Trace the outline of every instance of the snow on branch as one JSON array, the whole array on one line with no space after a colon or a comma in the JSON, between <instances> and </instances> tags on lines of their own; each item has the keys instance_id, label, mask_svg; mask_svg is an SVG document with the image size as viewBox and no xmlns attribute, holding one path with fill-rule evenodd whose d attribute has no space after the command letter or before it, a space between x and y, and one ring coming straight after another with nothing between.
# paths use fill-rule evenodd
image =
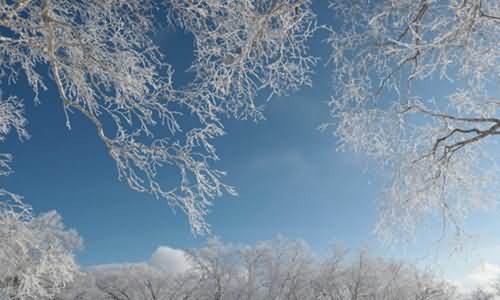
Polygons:
<instances>
[{"instance_id":1,"label":"snow on branch","mask_svg":"<svg viewBox=\"0 0 500 300\"><path fill-rule=\"evenodd\" d=\"M422 220L439 212L444 229L451 225L458 236L463 233L463 219L471 209L492 205L498 198L498 163L493 149L499 133L498 90L494 87L500 71L500 22L495 14L500 11L500 2L493 0L437 1L426 0L414 1L355 1L349 2L332 0L330 5L334 14L340 21L338 26L332 27L329 40L332 50L330 61L332 65L336 91L330 103L336 134L340 140L341 149L351 149L369 154L392 172L392 180L388 185L382 206L378 230L384 234L413 232Z\"/></svg>"},{"instance_id":2,"label":"snow on branch","mask_svg":"<svg viewBox=\"0 0 500 300\"><path fill-rule=\"evenodd\" d=\"M310 77L316 58L309 56L307 43L316 29L315 16L312 12L310 0L253 1L247 0L229 1L215 0L183 1L149 1L93 0L81 2L66 0L28 0L7 2L0 6L0 73L5 82L14 83L23 72L34 91L36 102L41 92L54 84L66 117L66 125L70 130L72 113L82 114L95 126L97 135L105 145L117 167L119 177L134 190L151 194L186 212L194 233L206 232L208 228L204 218L213 200L224 193L235 194L234 189L221 181L224 172L213 169L211 165L218 158L211 140L224 134L222 121L227 116L258 119L262 116L257 101L261 91L269 95L285 93L311 83ZM178 90L172 84L173 69L152 39L159 17L155 11L164 6L171 21L193 34L195 41L195 58L191 68L197 76L192 83ZM176 168L180 178L178 184L162 183L158 178L164 165ZM187 125L179 120L192 117L194 121Z\"/></svg>"},{"instance_id":3,"label":"snow on branch","mask_svg":"<svg viewBox=\"0 0 500 300\"><path fill-rule=\"evenodd\" d=\"M37 216L33 215L31 207L22 202L19 197L10 194L11 200L2 199L0 203L0 255L0 297L7 297L6 299L30 300L35 299L51 299L70 283L72 282L78 272L78 268L73 253L81 244L80 238L75 231L65 229L61 221L61 217L54 211ZM2 190L1 195L8 194Z\"/></svg>"},{"instance_id":4,"label":"snow on branch","mask_svg":"<svg viewBox=\"0 0 500 300\"><path fill-rule=\"evenodd\" d=\"M311 0L287 0L265 1L243 0L230 1L220 0L203 0L187 1L171 1L172 18L193 34L195 41L195 60L190 68L197 74L192 88L188 92L188 96L199 99L198 105L209 111L218 112L238 118L248 118L258 119L262 117L260 108L256 101L260 90L268 93L270 98L273 94L281 95L291 90L296 90L304 86L311 85L311 75L317 58L308 55L308 42L317 29L315 14L311 11Z\"/></svg>"}]
</instances>

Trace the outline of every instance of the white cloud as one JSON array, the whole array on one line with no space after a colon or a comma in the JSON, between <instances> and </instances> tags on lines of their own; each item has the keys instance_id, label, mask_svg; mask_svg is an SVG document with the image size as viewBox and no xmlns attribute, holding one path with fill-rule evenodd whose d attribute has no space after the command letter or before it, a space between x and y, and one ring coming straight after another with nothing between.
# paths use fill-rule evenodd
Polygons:
<instances>
[{"instance_id":1,"label":"white cloud","mask_svg":"<svg viewBox=\"0 0 500 300\"><path fill-rule=\"evenodd\" d=\"M86 268L89 271L96 273L103 273L101 274L116 272L124 269L145 268L152 268L158 271L168 273L181 273L187 271L190 267L190 263L184 251L166 246L159 246L147 261L130 263L127 262L110 264L105 264L90 266Z\"/></svg>"},{"instance_id":2,"label":"white cloud","mask_svg":"<svg viewBox=\"0 0 500 300\"><path fill-rule=\"evenodd\" d=\"M464 277L464 279L459 282L459 286L465 291L472 291L477 288L481 288L487 291L492 291L492 283L500 277L500 265L495 264L491 263L482 263L479 267L475 269Z\"/></svg>"},{"instance_id":3,"label":"white cloud","mask_svg":"<svg viewBox=\"0 0 500 300\"><path fill-rule=\"evenodd\" d=\"M156 250L152 255L148 263L151 266L165 272L172 273L180 273L184 272L188 270L190 266L189 262L184 251L166 246L159 246Z\"/></svg>"}]
</instances>

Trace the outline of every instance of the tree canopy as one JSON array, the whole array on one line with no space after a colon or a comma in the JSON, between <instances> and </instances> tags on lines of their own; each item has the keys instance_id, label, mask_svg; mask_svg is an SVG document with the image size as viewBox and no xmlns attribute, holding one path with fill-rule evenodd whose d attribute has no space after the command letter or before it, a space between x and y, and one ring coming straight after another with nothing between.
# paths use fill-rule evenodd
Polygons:
<instances>
[{"instance_id":1,"label":"tree canopy","mask_svg":"<svg viewBox=\"0 0 500 300\"><path fill-rule=\"evenodd\" d=\"M312 84L311 77L318 59L309 53L311 37L318 31L327 31L334 92L330 102L333 120L317 120L334 130L340 148L362 152L381 162L393 177L384 192L378 226L379 232L412 231L421 219L439 212L445 227L451 223L460 234L462 218L470 209L496 202L498 162L490 147L499 133L500 121L497 115L498 97L500 4L494 0L435 1L431 0L330 1L331 24L318 24L311 0L260 0L120 1L19 0L2 2L0 6L0 71L2 88L14 84L23 76L33 89L34 101L38 101L40 93L53 85L57 90L69 130L73 114L82 114L95 128L98 136L115 162L118 176L136 191L148 193L184 211L195 233L207 232L206 214L214 199L226 193L235 195L237 190L221 181L225 173L212 167L212 163L219 159L212 140L224 134L224 123L227 118L260 120L264 113L260 100L287 93ZM195 78L180 88L173 84L173 68L153 37L162 28L181 28L193 37L195 55L190 68ZM22 103L14 93L1 101L0 126L2 137L14 128L22 139L28 137ZM158 175L163 168L176 168L179 180L175 184L161 182ZM425 88L431 81L443 86L444 95L428 95ZM9 155L2 155L2 166L8 169ZM193 120L187 125L183 120L186 116Z\"/></svg>"},{"instance_id":2,"label":"tree canopy","mask_svg":"<svg viewBox=\"0 0 500 300\"><path fill-rule=\"evenodd\" d=\"M499 99L500 51L500 2L496 0L330 0L330 23L318 24L312 0L126 0L1 0L0 5L0 141L4 140L14 131L22 141L29 138L23 100L15 93L4 95L21 80L26 80L33 91L33 101L38 102L44 91L54 87L69 131L75 114L82 116L92 125L116 166L117 176L135 191L148 193L185 212L194 233L206 233L210 228L204 219L214 199L225 194L236 195L236 189L223 181L224 172L213 168L214 161L219 160L213 140L225 134L224 124L228 119L261 120L265 114L264 103L275 95L285 95L312 84L312 75L319 60L328 61L332 76L331 120L318 120L324 129L333 131L341 150L360 152L379 162L390 178L381 198L379 221L376 228L381 235L412 232L428 217L439 216L445 229L451 225L455 234L461 235L464 216L473 209L496 204L498 200L499 167L495 144L500 133ZM140 276L149 278L135 286L133 293L157 295L157 280L174 287L168 292L197 293L198 298L222 299L224 295L246 295L246 299L306 299L313 294L318 299L338 299L331 295L348 295L352 300L362 294L395 293L394 288L410 293L419 299L451 299L446 284L422 278L420 273L410 269L404 276L419 277L416 287L399 277L399 265L359 257L354 266L323 264L317 268L302 244L265 244L236 251L214 241L206 248L188 253L195 270L180 279L166 279L149 270L142 270ZM61 291L79 272L72 253L81 243L76 232L65 229L58 214L54 212L36 215L20 196L0 188L0 295L14 299L49 299ZM180 87L173 84L174 69L153 36L173 28L182 30L193 37L194 58L189 69L194 75L190 82ZM105 285L96 284L94 291L116 300L127 294L129 281L106 274ZM329 47L330 57L314 57L309 50L313 36L320 31L329 34L324 47ZM0 155L0 175L10 175L12 155L4 153ZM176 169L178 182L161 182L159 174L165 168ZM379 276L377 269L386 270L399 280L391 281ZM203 290L192 288L192 282L205 286Z\"/></svg>"},{"instance_id":3,"label":"tree canopy","mask_svg":"<svg viewBox=\"0 0 500 300\"><path fill-rule=\"evenodd\" d=\"M498 200L498 162L495 151L499 126L498 114L500 55L498 44L500 36L500 2L484 0L441 1L331 1L332 11L341 24L331 30L329 41L332 48L331 58L335 91L330 103L334 120L332 124L343 148L362 152L381 162L392 178L384 193L378 227L380 232L412 232L424 217L441 215L443 227L451 227L457 235L461 235L463 217L472 209L491 205Z\"/></svg>"}]
</instances>

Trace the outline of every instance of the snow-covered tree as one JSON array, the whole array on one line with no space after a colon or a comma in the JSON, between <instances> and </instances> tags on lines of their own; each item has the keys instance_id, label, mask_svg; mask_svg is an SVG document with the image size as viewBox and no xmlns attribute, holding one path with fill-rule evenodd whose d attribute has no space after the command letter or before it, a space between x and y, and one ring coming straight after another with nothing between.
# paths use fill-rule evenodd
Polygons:
<instances>
[{"instance_id":1,"label":"snow-covered tree","mask_svg":"<svg viewBox=\"0 0 500 300\"><path fill-rule=\"evenodd\" d=\"M260 114L256 98L260 90L269 94L281 94L310 83L311 69L317 59L308 55L306 43L316 28L310 0L281 0L265 1L243 0L146 1L94 0L81 2L66 0L18 0L2 2L0 6L0 88L15 82L21 73L26 77L38 102L40 92L54 85L59 95L59 101L66 117L66 126L71 129L71 114L79 113L95 126L97 135L103 142L116 165L119 177L136 191L149 193L184 211L188 217L193 231L199 233L208 230L204 217L212 200L224 193L235 194L234 189L220 181L224 173L211 167L210 162L218 159L211 139L224 134L222 119L227 116L239 118L257 118ZM172 82L173 70L151 37L160 27L162 21L190 32L194 39L196 57L191 68L196 76L193 82L179 90L174 89ZM180 179L178 183L159 182L157 175L164 166L177 169ZM187 125L179 120L188 114L195 119Z\"/></svg>"},{"instance_id":2,"label":"snow-covered tree","mask_svg":"<svg viewBox=\"0 0 500 300\"><path fill-rule=\"evenodd\" d=\"M23 202L21 197L0 187L0 298L16 300L50 299L72 280L79 269L74 259L73 252L80 244L80 239L77 233L71 230L66 230L61 221L61 217L54 211L34 216L31 207ZM15 131L20 139L25 139L29 136L26 131L26 120L23 114L23 106L19 99L13 96L3 99L0 93L0 141L4 140L11 131ZM10 164L12 156L3 152L0 156L0 176L8 176L12 171Z\"/></svg>"},{"instance_id":3,"label":"snow-covered tree","mask_svg":"<svg viewBox=\"0 0 500 300\"><path fill-rule=\"evenodd\" d=\"M147 265L133 265L124 267L108 268L101 270L95 270L89 275L95 278L96 287L106 298L113 299L136 299L153 300L171 298L175 298L175 293L179 292L179 287L175 286L176 281L168 274L156 270Z\"/></svg>"},{"instance_id":4,"label":"snow-covered tree","mask_svg":"<svg viewBox=\"0 0 500 300\"><path fill-rule=\"evenodd\" d=\"M61 221L61 217L54 211L34 216L30 207L23 203L18 198L12 200L0 202L0 299L21 300L50 299L70 283L78 272L78 267L75 261L73 253L76 248L80 246L81 240L75 231L65 229Z\"/></svg>"},{"instance_id":5,"label":"snow-covered tree","mask_svg":"<svg viewBox=\"0 0 500 300\"><path fill-rule=\"evenodd\" d=\"M95 267L87 270L86 275L81 277L55 299L62 300L153 300L157 299L212 300L393 300L457 300L460 296L451 285L429 273L423 272L409 264L373 256L366 250L351 257L344 251L339 251L327 259L316 258L304 242L280 238L269 241L262 241L252 246L236 246L223 243L219 240L211 240L204 247L187 251L192 264L190 269L180 273L169 273L162 269L155 269L145 264L119 265Z\"/></svg>"},{"instance_id":6,"label":"snow-covered tree","mask_svg":"<svg viewBox=\"0 0 500 300\"><path fill-rule=\"evenodd\" d=\"M229 117L240 119L258 119L262 117L261 97L285 94L311 84L311 75L317 59L308 54L308 42L318 27L311 0L175 0L171 1L153 0L91 0L83 2L64 0L17 0L1 2L0 10L0 90L25 77L33 90L35 102L49 86L57 91L67 127L71 128L72 114L80 114L95 126L96 133L116 163L118 177L136 191L149 193L184 211L195 234L209 230L204 218L213 200L224 193L235 194L235 189L221 181L224 173L210 166L218 158L212 139L224 134L224 120ZM461 234L461 219L470 209L494 203L496 199L499 165L493 154L495 138L500 132L497 83L499 70L500 4L494 0L419 0L347 1L331 0L332 20L329 40L335 92L330 104L341 148L364 152L380 161L392 174L381 204L379 232L412 231L419 219L440 211L444 226L453 225L457 234ZM195 78L183 87L174 87L172 67L153 39L163 23L185 30L193 37L194 57L190 70ZM23 108L18 99L13 95L2 101L2 138L13 127L26 138ZM178 182L161 182L158 175L164 168L178 173ZM440 85L439 95L429 95L426 84ZM1 156L0 163L4 168L11 156Z\"/></svg>"},{"instance_id":7,"label":"snow-covered tree","mask_svg":"<svg viewBox=\"0 0 500 300\"><path fill-rule=\"evenodd\" d=\"M471 292L470 295L466 298L469 300L493 300L495 299L495 295L492 293L479 288L478 288Z\"/></svg>"},{"instance_id":8,"label":"snow-covered tree","mask_svg":"<svg viewBox=\"0 0 500 300\"><path fill-rule=\"evenodd\" d=\"M383 167L390 172L392 179L384 193L378 229L380 233L412 232L422 219L440 214L444 228L450 226L457 235L462 235L462 218L472 209L489 205L498 200L498 179L499 169L495 145L500 133L498 75L500 71L500 51L498 45L500 38L500 2L495 0L413 0L351 1L331 0L334 22L329 39L335 91L330 103L336 135L340 140L340 147L366 153L382 163Z\"/></svg>"}]
</instances>

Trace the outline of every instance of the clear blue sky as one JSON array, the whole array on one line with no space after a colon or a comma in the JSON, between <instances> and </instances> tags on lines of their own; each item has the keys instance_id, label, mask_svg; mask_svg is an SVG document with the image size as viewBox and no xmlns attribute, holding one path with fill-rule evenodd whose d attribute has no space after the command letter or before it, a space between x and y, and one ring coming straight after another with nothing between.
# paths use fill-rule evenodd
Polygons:
<instances>
[{"instance_id":1,"label":"clear blue sky","mask_svg":"<svg viewBox=\"0 0 500 300\"><path fill-rule=\"evenodd\" d=\"M336 138L315 128L329 119L327 103L332 89L328 68L323 67L324 61L319 64L312 88L306 88L287 97L275 98L268 103L265 113L267 119L257 124L249 121L226 121L227 134L216 142L221 160L213 166L228 171L226 182L237 187L240 196L220 198L216 201L208 218L213 234L230 243L249 243L282 235L288 238L302 238L318 252L324 252L333 241L340 241L352 249L369 246L384 254L383 249L371 233L376 216L376 203L385 176L374 170L364 174L368 162L360 156L336 152ZM31 139L21 144L14 137L2 145L2 152L10 152L15 155L13 176L2 178L2 186L22 195L39 212L55 209L62 215L67 226L77 229L85 241L85 249L77 254L79 262L84 265L146 260L160 244L178 248L188 248L203 244L205 237L196 237L191 234L186 218L181 212L173 213L166 203L129 189L125 183L118 181L114 164L96 135L95 130L87 120L76 114L72 116L72 131L67 131L61 105L53 87L41 95L42 105L33 106L31 90L22 78L16 86L4 89L4 93L14 92L25 99ZM190 78L184 71L192 59L192 41L188 34L176 33L160 33L162 47L177 71L176 80L180 85ZM499 222L495 216L483 216L470 220L470 226L487 235L480 246L486 249L500 245L498 236ZM313 52L324 57L327 49L320 36L313 44ZM456 264L447 268L456 273L464 271L466 267ZM426 246L420 246L408 252L408 256L415 257ZM318 11L325 11L326 1L316 1ZM322 13L321 18L326 21L327 15Z\"/></svg>"}]
</instances>

